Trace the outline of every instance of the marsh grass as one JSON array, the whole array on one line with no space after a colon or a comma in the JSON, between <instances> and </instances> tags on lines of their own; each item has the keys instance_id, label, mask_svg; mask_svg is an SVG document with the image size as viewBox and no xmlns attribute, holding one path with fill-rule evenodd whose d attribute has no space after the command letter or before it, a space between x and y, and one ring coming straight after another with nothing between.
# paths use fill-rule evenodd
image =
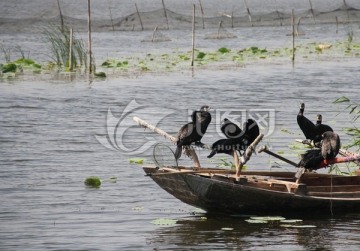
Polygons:
<instances>
[{"instance_id":1,"label":"marsh grass","mask_svg":"<svg viewBox=\"0 0 360 251\"><path fill-rule=\"evenodd\" d=\"M339 98L334 101L335 104L339 104L344 103L348 105L345 107L345 111L348 111L350 116L352 117L353 122L359 120L360 116L360 104L353 102L348 98L343 96ZM360 150L360 128L359 128L354 125L354 127L352 127L344 128L345 132L352 138L351 142L346 146L348 148L353 147L357 148L357 152L358 151Z\"/></svg>"},{"instance_id":2,"label":"marsh grass","mask_svg":"<svg viewBox=\"0 0 360 251\"><path fill-rule=\"evenodd\" d=\"M50 57L58 66L69 67L70 54L72 55L72 60L74 67L81 67L86 65L87 55L83 40L74 37L73 40L72 53L70 53L70 32L70 28L66 26L62 27L50 26L44 29L43 34L50 47L50 53L51 53Z\"/></svg>"}]
</instances>

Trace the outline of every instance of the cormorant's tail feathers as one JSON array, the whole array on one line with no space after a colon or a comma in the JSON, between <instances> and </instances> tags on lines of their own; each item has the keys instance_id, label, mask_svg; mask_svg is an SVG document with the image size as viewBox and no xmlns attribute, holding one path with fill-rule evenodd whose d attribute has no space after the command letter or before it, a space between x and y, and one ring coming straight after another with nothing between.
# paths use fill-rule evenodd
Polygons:
<instances>
[{"instance_id":1,"label":"cormorant's tail feathers","mask_svg":"<svg viewBox=\"0 0 360 251\"><path fill-rule=\"evenodd\" d=\"M208 158L212 158L217 152L214 150L206 157Z\"/></svg>"},{"instance_id":2,"label":"cormorant's tail feathers","mask_svg":"<svg viewBox=\"0 0 360 251\"><path fill-rule=\"evenodd\" d=\"M177 146L176 150L174 154L177 161L181 156L182 152L182 146Z\"/></svg>"}]
</instances>

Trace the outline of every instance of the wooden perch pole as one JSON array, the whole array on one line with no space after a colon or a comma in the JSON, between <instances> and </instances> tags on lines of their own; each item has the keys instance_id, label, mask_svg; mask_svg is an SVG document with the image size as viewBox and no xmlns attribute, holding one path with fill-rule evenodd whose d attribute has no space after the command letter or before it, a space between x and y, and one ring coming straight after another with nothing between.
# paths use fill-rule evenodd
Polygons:
<instances>
[{"instance_id":1,"label":"wooden perch pole","mask_svg":"<svg viewBox=\"0 0 360 251\"><path fill-rule=\"evenodd\" d=\"M169 29L169 24L167 15L167 11L165 5L164 0L162 0L162 3L164 11L164 17L165 15L167 29Z\"/></svg>"},{"instance_id":2,"label":"wooden perch pole","mask_svg":"<svg viewBox=\"0 0 360 251\"><path fill-rule=\"evenodd\" d=\"M89 73L92 74L92 56L91 39L91 5L90 0L88 0L88 61Z\"/></svg>"},{"instance_id":3,"label":"wooden perch pole","mask_svg":"<svg viewBox=\"0 0 360 251\"><path fill-rule=\"evenodd\" d=\"M194 64L194 60L195 46L195 3L193 6L193 13L192 28L192 54L191 65L193 68Z\"/></svg>"},{"instance_id":4,"label":"wooden perch pole","mask_svg":"<svg viewBox=\"0 0 360 251\"><path fill-rule=\"evenodd\" d=\"M201 0L199 0L200 7L202 18L202 23L203 29L205 29L204 14L204 13L202 5Z\"/></svg>"},{"instance_id":5,"label":"wooden perch pole","mask_svg":"<svg viewBox=\"0 0 360 251\"><path fill-rule=\"evenodd\" d=\"M140 26L141 24L141 29L144 30L144 29L141 17L136 3L135 2L136 11L139 18Z\"/></svg>"},{"instance_id":6,"label":"wooden perch pole","mask_svg":"<svg viewBox=\"0 0 360 251\"><path fill-rule=\"evenodd\" d=\"M164 137L169 140L174 144L176 144L177 139L173 136L168 134L168 133L157 127L148 123L145 121L135 116L133 119L138 125L149 129L158 134ZM194 162L195 167L200 168L201 166L197 155L194 150L195 149L187 148L183 148L184 153L191 158Z\"/></svg>"},{"instance_id":7,"label":"wooden perch pole","mask_svg":"<svg viewBox=\"0 0 360 251\"><path fill-rule=\"evenodd\" d=\"M69 49L69 71L72 71L73 69L73 30L74 29L70 28Z\"/></svg>"},{"instance_id":8,"label":"wooden perch pole","mask_svg":"<svg viewBox=\"0 0 360 251\"><path fill-rule=\"evenodd\" d=\"M250 22L252 27L253 27L252 19L250 11L247 5L247 4L246 0L244 0L244 3L248 16Z\"/></svg>"},{"instance_id":9,"label":"wooden perch pole","mask_svg":"<svg viewBox=\"0 0 360 251\"><path fill-rule=\"evenodd\" d=\"M57 0L57 3L59 11L61 26L61 31L64 31L64 22L62 13L59 0Z\"/></svg>"},{"instance_id":10,"label":"wooden perch pole","mask_svg":"<svg viewBox=\"0 0 360 251\"><path fill-rule=\"evenodd\" d=\"M239 167L236 167L236 176L239 176L241 172L242 168L247 162L250 158L252 154L255 150L255 149L259 142L263 139L264 135L263 134L259 134L259 136L252 142L250 146L248 146L243 155L239 160ZM236 159L235 160L236 162Z\"/></svg>"},{"instance_id":11,"label":"wooden perch pole","mask_svg":"<svg viewBox=\"0 0 360 251\"><path fill-rule=\"evenodd\" d=\"M295 20L294 9L292 9L291 21L292 25L292 62L294 66L295 58Z\"/></svg>"}]
</instances>

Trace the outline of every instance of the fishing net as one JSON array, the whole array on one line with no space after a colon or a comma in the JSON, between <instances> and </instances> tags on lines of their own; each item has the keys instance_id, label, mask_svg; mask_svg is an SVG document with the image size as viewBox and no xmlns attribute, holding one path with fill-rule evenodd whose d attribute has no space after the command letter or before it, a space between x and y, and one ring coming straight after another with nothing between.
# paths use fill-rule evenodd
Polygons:
<instances>
[{"instance_id":1,"label":"fishing net","mask_svg":"<svg viewBox=\"0 0 360 251\"><path fill-rule=\"evenodd\" d=\"M334 23L338 24L360 22L360 0L274 0L228 1L208 0L206 1L195 1L195 26L202 29L217 28L222 20L222 26L228 28L267 26L276 26L291 25L291 14L294 9L295 19L301 19L301 25L308 25ZM183 29L191 29L193 18L192 13L194 1L190 0L179 1L175 0L159 1L142 1L134 6L134 1L126 0L121 1L111 0L106 1L100 0L93 0L91 4L92 24L92 31L136 31L153 30L155 26L162 30ZM35 28L40 27L49 23L58 24L62 21L67 25L78 31L82 30L86 31L88 26L87 17L87 1L77 1L61 0L57 1L39 0L25 1L19 0L0 1L0 14L1 20L0 31L10 31L29 30L33 33ZM225 31L217 35L213 38L227 38L232 35ZM165 40L159 33L156 39Z\"/></svg>"},{"instance_id":2,"label":"fishing net","mask_svg":"<svg viewBox=\"0 0 360 251\"><path fill-rule=\"evenodd\" d=\"M237 36L230 32L222 26L222 22L220 22L219 27L217 32L213 33L210 34L205 37L205 39L223 39L232 38L236 38Z\"/></svg>"},{"instance_id":3,"label":"fishing net","mask_svg":"<svg viewBox=\"0 0 360 251\"><path fill-rule=\"evenodd\" d=\"M178 165L178 163L175 157L173 150L168 146L161 143L158 143L154 145L153 152L153 160L157 167L177 167Z\"/></svg>"},{"instance_id":4,"label":"fishing net","mask_svg":"<svg viewBox=\"0 0 360 251\"><path fill-rule=\"evenodd\" d=\"M146 37L142 40L140 41L143 42L158 42L171 41L171 38L165 35L156 28L155 29L152 35Z\"/></svg>"}]
</instances>

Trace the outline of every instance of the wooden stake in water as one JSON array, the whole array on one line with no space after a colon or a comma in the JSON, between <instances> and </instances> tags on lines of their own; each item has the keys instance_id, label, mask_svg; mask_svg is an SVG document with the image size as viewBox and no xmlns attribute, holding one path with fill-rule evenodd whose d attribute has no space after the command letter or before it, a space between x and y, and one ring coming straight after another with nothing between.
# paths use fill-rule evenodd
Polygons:
<instances>
[{"instance_id":1,"label":"wooden stake in water","mask_svg":"<svg viewBox=\"0 0 360 251\"><path fill-rule=\"evenodd\" d=\"M115 30L114 27L114 25L112 15L111 8L109 5L109 10L110 18L113 32Z\"/></svg>"},{"instance_id":2,"label":"wooden stake in water","mask_svg":"<svg viewBox=\"0 0 360 251\"><path fill-rule=\"evenodd\" d=\"M339 23L338 18L336 15L336 33L338 33L338 27Z\"/></svg>"},{"instance_id":3,"label":"wooden stake in water","mask_svg":"<svg viewBox=\"0 0 360 251\"><path fill-rule=\"evenodd\" d=\"M91 7L90 9L91 5L90 0L88 0L88 69L90 74L92 74L92 58L91 41Z\"/></svg>"},{"instance_id":4,"label":"wooden stake in water","mask_svg":"<svg viewBox=\"0 0 360 251\"><path fill-rule=\"evenodd\" d=\"M222 20L220 20L218 28L217 38L219 39L220 37L220 32L222 25Z\"/></svg>"},{"instance_id":5,"label":"wooden stake in water","mask_svg":"<svg viewBox=\"0 0 360 251\"><path fill-rule=\"evenodd\" d=\"M155 34L157 30L158 26L156 26L154 30L152 35L152 39L151 42L154 42Z\"/></svg>"},{"instance_id":6,"label":"wooden stake in water","mask_svg":"<svg viewBox=\"0 0 360 251\"><path fill-rule=\"evenodd\" d=\"M295 59L295 20L294 9L292 9L291 21L292 25L292 61L294 65Z\"/></svg>"},{"instance_id":7,"label":"wooden stake in water","mask_svg":"<svg viewBox=\"0 0 360 251\"><path fill-rule=\"evenodd\" d=\"M199 0L200 8L202 17L202 21L203 29L205 29L204 17L204 13L201 0Z\"/></svg>"},{"instance_id":8,"label":"wooden stake in water","mask_svg":"<svg viewBox=\"0 0 360 251\"><path fill-rule=\"evenodd\" d=\"M70 36L69 41L70 39L69 44L70 42L69 47L69 71L72 71L73 69L73 52L72 54L73 48L73 30L74 29L70 28Z\"/></svg>"},{"instance_id":9,"label":"wooden stake in water","mask_svg":"<svg viewBox=\"0 0 360 251\"><path fill-rule=\"evenodd\" d=\"M193 6L193 13L192 28L192 53L191 66L194 66L194 61L195 45L195 3Z\"/></svg>"},{"instance_id":10,"label":"wooden stake in water","mask_svg":"<svg viewBox=\"0 0 360 251\"><path fill-rule=\"evenodd\" d=\"M248 8L246 0L244 0L244 3L248 14L249 20L251 24L251 26L253 26L251 14L249 8Z\"/></svg>"},{"instance_id":11,"label":"wooden stake in water","mask_svg":"<svg viewBox=\"0 0 360 251\"><path fill-rule=\"evenodd\" d=\"M314 23L315 25L316 23L314 13L311 0L309 0L310 7L310 11L311 11Z\"/></svg>"},{"instance_id":12,"label":"wooden stake in water","mask_svg":"<svg viewBox=\"0 0 360 251\"><path fill-rule=\"evenodd\" d=\"M167 11L165 5L164 0L162 0L162 3L164 11L164 17L165 15L167 29L169 29L168 19L167 15Z\"/></svg>"},{"instance_id":13,"label":"wooden stake in water","mask_svg":"<svg viewBox=\"0 0 360 251\"><path fill-rule=\"evenodd\" d=\"M59 0L57 0L57 1L59 12L61 24L61 30L64 31L64 22L62 13Z\"/></svg>"},{"instance_id":14,"label":"wooden stake in water","mask_svg":"<svg viewBox=\"0 0 360 251\"><path fill-rule=\"evenodd\" d=\"M139 19L139 20L141 27L142 32L144 30L142 21L138 8L136 2L135 4L136 12L137 12Z\"/></svg>"}]
</instances>

